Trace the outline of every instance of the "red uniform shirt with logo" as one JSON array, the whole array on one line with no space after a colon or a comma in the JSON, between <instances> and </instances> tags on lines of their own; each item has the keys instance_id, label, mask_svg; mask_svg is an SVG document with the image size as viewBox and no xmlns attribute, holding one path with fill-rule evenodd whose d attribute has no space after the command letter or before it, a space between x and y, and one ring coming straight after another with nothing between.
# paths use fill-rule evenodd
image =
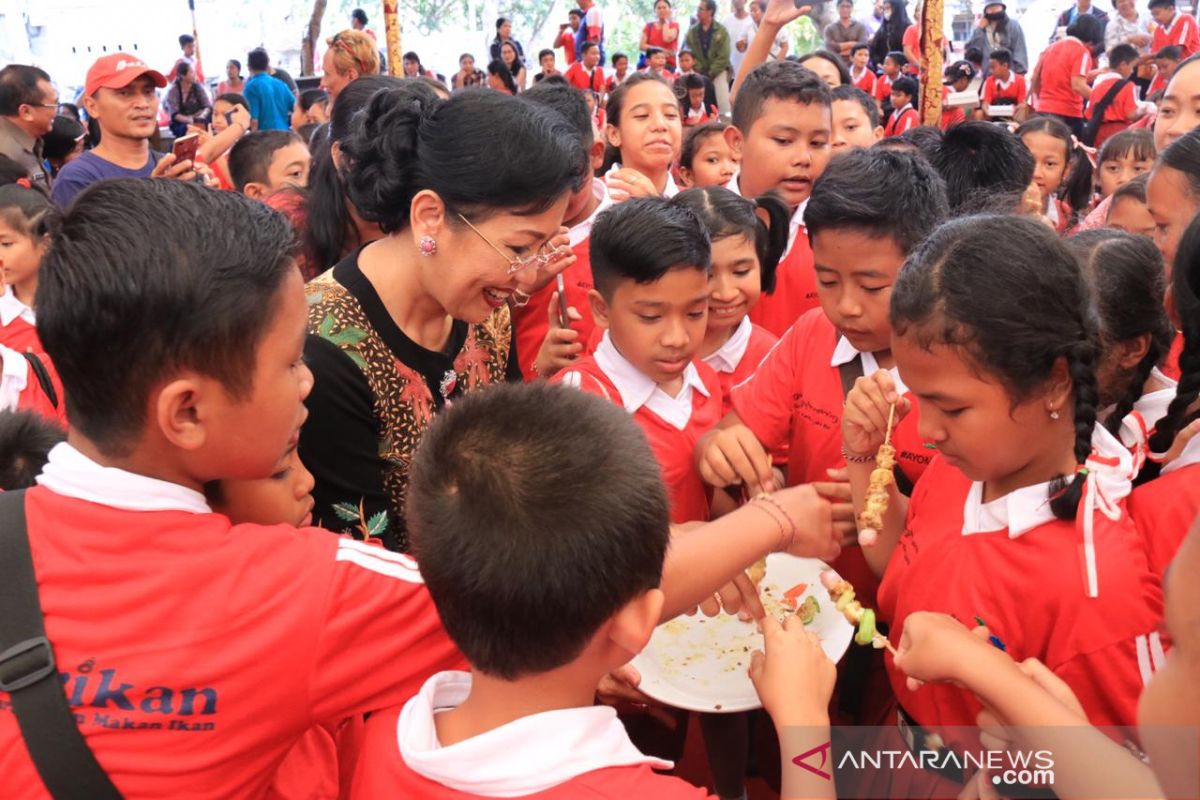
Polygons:
<instances>
[{"instance_id":1,"label":"red uniform shirt with logo","mask_svg":"<svg viewBox=\"0 0 1200 800\"><path fill-rule=\"evenodd\" d=\"M605 706L560 709L526 716L465 740L444 746L439 742L434 718L435 712L459 706L469 694L470 674L450 671L434 676L406 706L371 716L367 724L364 752L354 779L351 800L373 800L390 797L429 800L476 800L481 798L518 797L527 800L626 800L649 798L656 800L702 800L711 795L681 779L653 772L672 768L671 762L642 754L633 744L613 709Z\"/></svg>"},{"instance_id":2,"label":"red uniform shirt with logo","mask_svg":"<svg viewBox=\"0 0 1200 800\"><path fill-rule=\"evenodd\" d=\"M1038 658L1071 687L1094 725L1135 726L1138 698L1154 670L1163 664L1163 644L1156 631L1163 613L1160 585L1149 570L1122 493L1128 491L1129 454L1110 436L1100 452L1123 452L1122 464L1107 472L1094 455L1088 462L1093 474L1105 473L1097 488L1098 505L1117 516L1114 520L1099 508L1089 513L1086 499L1075 522L1055 519L1047 506L1048 484L1025 487L987 504L982 502L982 484L973 483L939 455L916 485L904 531L888 565L879 594L879 612L893 631L902 631L906 616L916 611L946 612L970 627L979 616L1017 662L1030 657ZM904 675L892 667L893 687L901 706L922 726L973 726L981 706L970 692L947 684L929 685L914 693L907 688ZM1090 548L1085 521L1090 513L1092 525Z\"/></svg>"},{"instance_id":3,"label":"red uniform shirt with logo","mask_svg":"<svg viewBox=\"0 0 1200 800\"><path fill-rule=\"evenodd\" d=\"M191 489L97 464L67 444L56 446L37 486L25 495L28 530L45 622L67 698L98 761L125 797L262 797L286 752L315 724L396 705L415 694L429 675L464 662L445 632L414 562L408 557L316 529L233 524L224 516L210 512L202 494ZM8 799L42 800L48 796L28 756L6 695L0 692L0 768Z\"/></svg>"},{"instance_id":4,"label":"red uniform shirt with logo","mask_svg":"<svg viewBox=\"0 0 1200 800\"><path fill-rule=\"evenodd\" d=\"M670 500L672 522L679 523L709 519L711 492L701 479L695 463L695 447L700 437L720 421L725 405L720 382L715 372L705 364L692 362L684 371L684 386L677 398L671 398L620 355L606 332L594 354L582 357L574 364L559 373L552 380L602 397L626 409L645 434L660 466Z\"/></svg>"},{"instance_id":5,"label":"red uniform shirt with logo","mask_svg":"<svg viewBox=\"0 0 1200 800\"><path fill-rule=\"evenodd\" d=\"M1174 45L1180 47L1184 59L1200 50L1200 33L1197 26L1197 20L1190 14L1178 12L1169 26L1156 25L1153 31L1150 52L1156 53L1166 47Z\"/></svg>"},{"instance_id":6,"label":"red uniform shirt with logo","mask_svg":"<svg viewBox=\"0 0 1200 800\"><path fill-rule=\"evenodd\" d=\"M832 361L850 362L858 352L844 340L820 308L806 313L781 339L749 379L733 388L732 407L768 451L787 443L789 452L788 481L790 486L829 480L825 470L844 467L841 423L844 398L840 369ZM928 450L924 449L917 428L916 410L898 424L893 436L899 465L909 479L915 483L931 459ZM860 548L846 548L832 566L847 580L855 584L857 595L871 606L879 582L865 562ZM864 360L864 373L878 369L873 357L865 353Z\"/></svg>"}]
</instances>

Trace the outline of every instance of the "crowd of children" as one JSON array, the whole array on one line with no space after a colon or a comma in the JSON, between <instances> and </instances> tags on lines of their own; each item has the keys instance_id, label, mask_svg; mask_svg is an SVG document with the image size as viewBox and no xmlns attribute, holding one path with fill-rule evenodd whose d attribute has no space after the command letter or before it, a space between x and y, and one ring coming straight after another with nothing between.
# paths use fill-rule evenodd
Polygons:
<instances>
[{"instance_id":1,"label":"crowd of children","mask_svg":"<svg viewBox=\"0 0 1200 800\"><path fill-rule=\"evenodd\" d=\"M614 56L619 81L598 81L596 48L582 44L574 75L544 75L519 96L474 85L448 93L428 76L352 78L331 99L311 96L289 130L248 132L243 100L223 94L196 157L157 156L125 111L154 114L156 71L101 58L88 100L109 152L152 161L143 175L91 182L62 206L18 168L0 190L0 541L26 541L47 645L0 625L0 786L5 797L551 798L706 797L709 790L670 775L690 729L686 714L644 696L630 664L659 624L697 608L758 618L765 644L747 669L772 725L745 714L699 714L709 785L720 799L752 796L751 762L783 798L985 795L1000 776L927 763L979 746L978 719L1024 748L1062 746L1044 725L1062 725L1105 755L1103 770L1063 750L1054 785L1058 796L1177 797L1200 757L1155 726L1200 726L1193 567L1200 552L1200 55L1179 59L1149 106L1135 94L1136 53L1113 47L1106 72L1056 75L1092 95L1095 125L1059 110L1028 115L1047 79L1045 59L1027 84L1005 49L991 50L979 110L944 127L921 125L904 53L889 53L876 76L867 48L770 60L779 29L805 12L790 0L769 0L734 84L730 119L719 118L698 75L675 80L656 52L642 71ZM797 617L766 616L747 569L773 552L821 559L852 585L895 649L852 648L835 666ZM832 725L897 728L917 759L898 769L826 779L794 757L829 746ZM1190 46L1196 26L1168 0L1151 0L1169 47ZM89 770L46 748L41 726L64 719ZM969 62L951 65L946 97L961 95L978 75ZM1122 726L1147 763L1090 726ZM21 597L13 559L0 563L6 597ZM1086 51L1087 23L1050 62ZM877 468L884 440L895 446L895 470ZM49 684L57 705L29 700Z\"/></svg>"}]
</instances>

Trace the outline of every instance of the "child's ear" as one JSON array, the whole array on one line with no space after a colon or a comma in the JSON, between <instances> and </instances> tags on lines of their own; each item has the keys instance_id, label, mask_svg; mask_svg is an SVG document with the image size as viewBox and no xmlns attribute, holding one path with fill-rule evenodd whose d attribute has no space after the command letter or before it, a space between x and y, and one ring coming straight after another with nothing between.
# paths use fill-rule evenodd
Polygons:
<instances>
[{"instance_id":1,"label":"child's ear","mask_svg":"<svg viewBox=\"0 0 1200 800\"><path fill-rule=\"evenodd\" d=\"M611 123L606 123L605 129L605 133L608 143L615 148L619 149L621 146L621 137L619 129Z\"/></svg>"},{"instance_id":2,"label":"child's ear","mask_svg":"<svg viewBox=\"0 0 1200 800\"><path fill-rule=\"evenodd\" d=\"M873 130L873 137L875 142L881 141L884 137L885 130L883 126L876 126Z\"/></svg>"},{"instance_id":3,"label":"child's ear","mask_svg":"<svg viewBox=\"0 0 1200 800\"><path fill-rule=\"evenodd\" d=\"M261 201L265 199L269 193L267 185L257 182L248 182L243 189L243 194L252 199Z\"/></svg>"},{"instance_id":4,"label":"child's ear","mask_svg":"<svg viewBox=\"0 0 1200 800\"><path fill-rule=\"evenodd\" d=\"M618 648L632 656L640 652L644 649L660 619L664 602L664 593L658 589L652 589L634 598L616 612L610 621L608 637Z\"/></svg>"},{"instance_id":5,"label":"child's ear","mask_svg":"<svg viewBox=\"0 0 1200 800\"><path fill-rule=\"evenodd\" d=\"M160 388L151 398L151 416L160 434L169 444L182 450L193 451L201 447L206 439L204 404L206 391L219 389L218 382L189 373L185 373Z\"/></svg>"},{"instance_id":6,"label":"child's ear","mask_svg":"<svg viewBox=\"0 0 1200 800\"><path fill-rule=\"evenodd\" d=\"M1073 383L1065 355L1057 359L1046 383L1045 402L1047 411L1060 411L1070 405Z\"/></svg>"},{"instance_id":7,"label":"child's ear","mask_svg":"<svg viewBox=\"0 0 1200 800\"><path fill-rule=\"evenodd\" d=\"M590 160L590 168L593 173L600 169L603 165L605 149L605 142L597 139L593 141L589 154ZM596 127L593 124L593 129Z\"/></svg>"},{"instance_id":8,"label":"child's ear","mask_svg":"<svg viewBox=\"0 0 1200 800\"><path fill-rule=\"evenodd\" d=\"M1151 341L1151 335L1147 333L1117 343L1118 362L1120 367L1127 370L1135 368L1145 357L1149 350Z\"/></svg>"},{"instance_id":9,"label":"child's ear","mask_svg":"<svg viewBox=\"0 0 1200 800\"><path fill-rule=\"evenodd\" d=\"M426 235L436 239L445 227L445 205L441 197L431 190L422 190L415 195L410 206L410 216L413 239L419 240Z\"/></svg>"},{"instance_id":10,"label":"child's ear","mask_svg":"<svg viewBox=\"0 0 1200 800\"><path fill-rule=\"evenodd\" d=\"M691 169L680 166L678 169L678 175L680 179L680 183L686 188L689 188L693 186L693 174Z\"/></svg>"},{"instance_id":11,"label":"child's ear","mask_svg":"<svg viewBox=\"0 0 1200 800\"><path fill-rule=\"evenodd\" d=\"M607 303L599 291L592 289L587 295L593 318L596 327L606 330L609 326L609 308Z\"/></svg>"},{"instance_id":12,"label":"child's ear","mask_svg":"<svg viewBox=\"0 0 1200 800\"><path fill-rule=\"evenodd\" d=\"M731 125L725 129L723 135L735 159L740 161L742 157L743 136L740 130L736 127Z\"/></svg>"}]
</instances>

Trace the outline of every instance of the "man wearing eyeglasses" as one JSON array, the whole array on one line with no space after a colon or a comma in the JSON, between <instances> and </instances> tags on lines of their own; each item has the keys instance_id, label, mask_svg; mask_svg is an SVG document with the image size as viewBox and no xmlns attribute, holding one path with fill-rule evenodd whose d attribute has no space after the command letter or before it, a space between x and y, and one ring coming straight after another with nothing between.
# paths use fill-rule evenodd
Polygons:
<instances>
[{"instance_id":1,"label":"man wearing eyeglasses","mask_svg":"<svg viewBox=\"0 0 1200 800\"><path fill-rule=\"evenodd\" d=\"M0 70L0 152L15 161L28 171L32 180L49 190L51 178L43 163L41 137L50 132L57 112L58 94L47 73L39 68L27 65L11 64Z\"/></svg>"}]
</instances>

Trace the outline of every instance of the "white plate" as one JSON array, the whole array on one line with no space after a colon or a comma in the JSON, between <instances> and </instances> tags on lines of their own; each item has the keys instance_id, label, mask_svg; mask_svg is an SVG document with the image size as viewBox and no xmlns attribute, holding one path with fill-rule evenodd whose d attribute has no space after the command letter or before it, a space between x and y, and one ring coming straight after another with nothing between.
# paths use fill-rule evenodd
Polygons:
<instances>
[{"instance_id":1,"label":"white plate","mask_svg":"<svg viewBox=\"0 0 1200 800\"><path fill-rule=\"evenodd\" d=\"M631 662L643 677L639 688L647 695L671 706L695 711L726 713L758 709L761 705L748 674L751 652L763 648L763 640L755 625L725 614L710 619L699 613L693 616L683 615L659 626L645 649ZM836 608L820 581L820 574L830 568L820 560L800 558L783 554L773 554L767 558L767 570L760 589L766 611L779 618L791 612L780 604L785 591L800 583L808 583L808 588L799 601L810 595L816 597L821 611L809 628L819 636L824 650L831 660L838 661L849 647L854 633L853 627Z\"/></svg>"}]
</instances>

